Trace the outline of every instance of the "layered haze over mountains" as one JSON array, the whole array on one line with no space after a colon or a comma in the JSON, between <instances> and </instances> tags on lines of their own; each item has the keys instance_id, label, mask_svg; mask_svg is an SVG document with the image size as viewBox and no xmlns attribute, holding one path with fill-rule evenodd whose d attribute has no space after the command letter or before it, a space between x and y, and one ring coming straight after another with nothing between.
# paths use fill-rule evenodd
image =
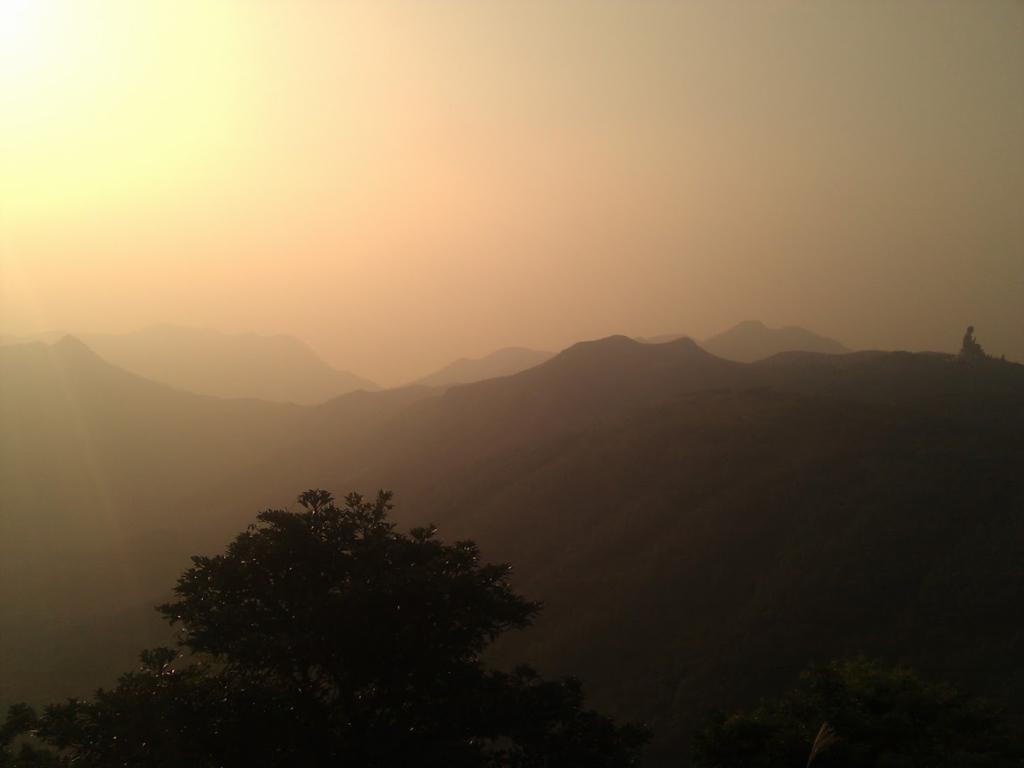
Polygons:
<instances>
[{"instance_id":1,"label":"layered haze over mountains","mask_svg":"<svg viewBox=\"0 0 1024 768\"><path fill-rule=\"evenodd\" d=\"M516 347L501 349L480 358L461 358L418 380L414 383L428 386L447 386L468 383L517 373L545 361L552 356L549 352Z\"/></svg>"},{"instance_id":2,"label":"layered haze over mountains","mask_svg":"<svg viewBox=\"0 0 1024 768\"><path fill-rule=\"evenodd\" d=\"M838 341L799 327L770 328L761 322L752 320L743 322L700 342L702 347L720 357L741 362L752 362L783 352L795 351L818 352L830 354L839 354L851 351ZM680 334L671 334L638 339L647 343L663 343L684 337Z\"/></svg>"},{"instance_id":3,"label":"layered haze over mountains","mask_svg":"<svg viewBox=\"0 0 1024 768\"><path fill-rule=\"evenodd\" d=\"M288 504L299 488L394 489L401 525L437 524L449 538L474 537L488 557L516 563L516 585L548 606L537 627L503 643L498 653L585 676L598 704L622 717L643 719L656 729L655 765L677 761L699 714L709 706L738 706L796 673L809 656L863 652L911 661L1003 698L1024 680L1004 666L1022 626L1001 608L1019 589L1024 465L1024 366L993 360L971 366L948 354L787 351L750 363L718 358L688 338L652 344L617 336L577 344L518 373L452 387L416 385L383 391L359 390L313 406L205 396L160 384L115 366L75 338L0 346L0 534L3 701L86 693L130 664L137 647L167 640L151 613L192 553L215 551L260 508ZM633 650L637 632L647 638L642 653Z\"/></svg>"},{"instance_id":4,"label":"layered haze over mountains","mask_svg":"<svg viewBox=\"0 0 1024 768\"><path fill-rule=\"evenodd\" d=\"M970 722L895 695L903 720L854 701L855 718L809 708L798 727L757 720L807 665L863 657L992 699L1024 753L1024 46L1021 0L937 0L793 2L617 0L499 1L0 0L0 765L23 760L59 713L73 713L52 733L70 764L284 765L373 762L365 754L412 754L437 741L437 765L573 763L550 756L574 739L633 738L607 765L627 768L640 731L607 729L603 714L652 729L639 768L731 768L698 753L779 742L763 765L912 764L920 740L959 765L958 739L984 746ZM255 591L236 601L191 594L225 623L189 648L230 650L199 674L203 702L157 696L89 728L77 703L35 720L17 701L41 707L118 684L190 691L189 658L157 651L139 678L139 651L201 637L194 620L168 627L156 614L184 570L220 552L267 508L296 511L301 492L331 491L343 510L310 493L308 517L286 514L266 571L246 556L232 561ZM462 573L509 598L456 608ZM483 689L523 693L507 712L478 707ZM393 490L394 512L341 499ZM558 715L532 705L529 725L512 714L548 696L565 698ZM319 537L317 563L286 520ZM236 719L243 737L211 745ZM941 703L968 701L931 686ZM860 737L883 744L867 758ZM984 768L1009 765L986 752Z\"/></svg>"},{"instance_id":5,"label":"layered haze over mountains","mask_svg":"<svg viewBox=\"0 0 1024 768\"><path fill-rule=\"evenodd\" d=\"M50 332L33 336L0 338L0 344L52 343L68 336L83 343L109 363L145 378L196 394L230 398L248 398L313 405L356 390L377 390L380 386L353 373L332 368L301 340L285 335L229 334L211 330L176 326L158 326L126 334L68 333ZM785 351L840 353L850 351L838 342L797 327L772 329L757 321L746 321L701 342L701 346L722 358L749 363ZM553 357L551 352L509 346L479 358L461 358L411 382L411 386L446 387L510 375L531 368ZM649 343L660 343L686 337L676 334L639 340Z\"/></svg>"},{"instance_id":6,"label":"layered haze over mountains","mask_svg":"<svg viewBox=\"0 0 1024 768\"><path fill-rule=\"evenodd\" d=\"M254 334L227 334L209 330L176 326L158 326L126 334L75 334L49 333L42 336L43 341L71 334L110 363L155 381L198 394L313 404L359 389L377 389L377 384L351 373L332 368L302 342L290 336L262 336Z\"/></svg>"}]
</instances>

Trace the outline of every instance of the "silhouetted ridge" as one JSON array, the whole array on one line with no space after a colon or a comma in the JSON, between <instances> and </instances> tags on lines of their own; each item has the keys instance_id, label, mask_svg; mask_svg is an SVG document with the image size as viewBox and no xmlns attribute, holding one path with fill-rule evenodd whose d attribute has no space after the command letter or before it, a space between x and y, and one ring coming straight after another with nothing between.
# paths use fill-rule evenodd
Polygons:
<instances>
[{"instance_id":1,"label":"silhouetted ridge","mask_svg":"<svg viewBox=\"0 0 1024 768\"><path fill-rule=\"evenodd\" d=\"M721 358L741 362L754 362L782 352L803 351L830 354L842 354L850 351L839 342L799 327L791 326L774 329L757 320L746 320L699 343L702 348ZM686 337L679 334L669 334L637 339L646 344L662 344Z\"/></svg>"},{"instance_id":2,"label":"silhouetted ridge","mask_svg":"<svg viewBox=\"0 0 1024 768\"><path fill-rule=\"evenodd\" d=\"M632 348L639 346L639 343L627 336L620 334L616 334L605 337L577 342L568 347L557 355L556 358L564 358L587 353L594 350L603 351Z\"/></svg>"},{"instance_id":3,"label":"silhouetted ridge","mask_svg":"<svg viewBox=\"0 0 1024 768\"><path fill-rule=\"evenodd\" d=\"M580 371L584 366L593 369L612 369L633 364L643 365L658 361L694 363L718 359L686 336L665 343L647 344L623 335L616 335L590 341L580 342L569 347L536 369L537 371L564 368Z\"/></svg>"},{"instance_id":4,"label":"silhouetted ridge","mask_svg":"<svg viewBox=\"0 0 1024 768\"><path fill-rule=\"evenodd\" d=\"M204 329L169 326L158 326L127 334L87 334L82 339L103 358L117 366L150 379L198 394L235 398L250 398L306 404L317 404L344 393L360 389L375 390L377 385L352 373L332 368L301 340L285 335L230 334Z\"/></svg>"},{"instance_id":5,"label":"silhouetted ridge","mask_svg":"<svg viewBox=\"0 0 1024 768\"><path fill-rule=\"evenodd\" d=\"M33 393L37 398L57 386L63 393L62 397L96 394L104 398L140 393L147 397L205 400L221 399L191 393L121 368L98 354L86 343L75 335L66 334L49 343L39 341L0 347L0 360L5 360L11 375L34 379L40 390ZM125 409L131 409L134 399L129 398L121 403Z\"/></svg>"},{"instance_id":6,"label":"silhouetted ridge","mask_svg":"<svg viewBox=\"0 0 1024 768\"><path fill-rule=\"evenodd\" d=\"M65 335L50 343L42 341L31 341L15 343L0 346L0 360L11 369L7 372L12 375L25 373L28 369L43 366L80 367L101 369L114 368L77 337L70 335ZM18 366L18 371L14 370L13 366Z\"/></svg>"},{"instance_id":7,"label":"silhouetted ridge","mask_svg":"<svg viewBox=\"0 0 1024 768\"><path fill-rule=\"evenodd\" d=\"M50 346L52 350L61 354L73 355L77 355L94 360L98 362L103 362L101 358L84 342L76 336L69 334L63 336L52 344Z\"/></svg>"},{"instance_id":8,"label":"silhouetted ridge","mask_svg":"<svg viewBox=\"0 0 1024 768\"><path fill-rule=\"evenodd\" d=\"M114 385L118 378L126 382L135 380L162 389L165 385L160 385L119 369L103 359L81 340L71 335L65 335L50 343L39 341L17 343L0 347L0 364L4 374L3 390L6 398L18 397L22 392L31 391L36 397L45 398L52 390L52 385L60 383L62 387L73 389L87 382L103 382L103 386Z\"/></svg>"},{"instance_id":9,"label":"silhouetted ridge","mask_svg":"<svg viewBox=\"0 0 1024 768\"><path fill-rule=\"evenodd\" d=\"M449 389L436 405L440 432L453 435L444 439L446 445L457 440L458 448L488 454L507 446L582 429L592 424L614 422L635 409L649 407L688 392L732 386L742 376L741 365L713 357L688 338L662 345L646 345L624 336L614 336L573 345L543 364L511 376Z\"/></svg>"},{"instance_id":10,"label":"silhouetted ridge","mask_svg":"<svg viewBox=\"0 0 1024 768\"><path fill-rule=\"evenodd\" d=\"M995 418L1008 412L1018 412L1024 405L1024 366L999 360L989 360L979 366L963 365L953 354L863 351L838 355L803 352L782 353L750 365L753 376L765 385L780 390L861 402L881 403L921 410L940 409L948 416L976 417L986 414Z\"/></svg>"},{"instance_id":11,"label":"silhouetted ridge","mask_svg":"<svg viewBox=\"0 0 1024 768\"><path fill-rule=\"evenodd\" d=\"M771 328L757 320L746 320L725 331L705 340L702 345L713 353L724 358L744 362L752 362L783 352L795 351L816 352L826 354L840 354L850 351L837 340L822 336L806 329L794 326Z\"/></svg>"},{"instance_id":12,"label":"silhouetted ridge","mask_svg":"<svg viewBox=\"0 0 1024 768\"><path fill-rule=\"evenodd\" d=\"M515 374L540 364L552 357L551 353L522 347L510 347L501 349L479 358L461 358L428 375L412 382L417 385L432 386L451 386L465 384Z\"/></svg>"}]
</instances>

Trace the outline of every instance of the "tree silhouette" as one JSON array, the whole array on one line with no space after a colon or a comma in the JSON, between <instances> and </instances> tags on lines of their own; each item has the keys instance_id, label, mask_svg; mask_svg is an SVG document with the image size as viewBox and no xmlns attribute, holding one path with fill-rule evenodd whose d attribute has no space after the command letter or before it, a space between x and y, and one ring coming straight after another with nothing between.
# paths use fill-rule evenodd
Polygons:
<instances>
[{"instance_id":1,"label":"tree silhouette","mask_svg":"<svg viewBox=\"0 0 1024 768\"><path fill-rule=\"evenodd\" d=\"M1022 765L1024 746L1019 736L1011 733L993 709L980 700L963 695L947 685L927 683L908 670L887 667L862 659L811 668L802 677L801 684L781 697L763 704L752 712L727 715L713 714L695 738L695 765L704 768L761 768L808 765L849 768L865 766L952 768L962 766L981 768L1009 768Z\"/></svg>"},{"instance_id":2,"label":"tree silhouette","mask_svg":"<svg viewBox=\"0 0 1024 768\"><path fill-rule=\"evenodd\" d=\"M50 706L36 724L26 720L23 726L81 766L312 766L348 764L362 766L634 766L647 734L637 726L621 726L584 707L581 685L575 679L545 681L526 666L506 674L485 668L480 654L502 632L528 626L540 607L511 590L508 565L482 563L473 542L442 543L431 527L400 534L389 520L390 495L382 491L373 502L351 493L340 507L326 491L312 490L298 497L302 511L267 510L218 557L196 557L177 583L175 599L158 610L182 631L182 651L158 649L144 653L140 669L122 676L114 690L98 692L94 699Z\"/></svg>"},{"instance_id":3,"label":"tree silhouette","mask_svg":"<svg viewBox=\"0 0 1024 768\"><path fill-rule=\"evenodd\" d=\"M16 743L24 734L32 732L39 724L38 717L33 709L24 704L16 704L9 708L6 719L0 727L0 768L60 768L64 763L54 752L44 749L40 749L28 742Z\"/></svg>"}]
</instances>

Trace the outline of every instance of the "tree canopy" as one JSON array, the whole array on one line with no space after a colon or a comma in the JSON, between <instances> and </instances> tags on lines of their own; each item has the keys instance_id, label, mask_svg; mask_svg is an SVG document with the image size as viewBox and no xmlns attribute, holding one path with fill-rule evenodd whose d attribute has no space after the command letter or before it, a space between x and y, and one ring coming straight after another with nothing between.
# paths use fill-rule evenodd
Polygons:
<instances>
[{"instance_id":1,"label":"tree canopy","mask_svg":"<svg viewBox=\"0 0 1024 768\"><path fill-rule=\"evenodd\" d=\"M1024 742L1005 725L998 712L982 700L966 696L947 684L928 683L906 668L891 668L862 658L809 668L795 688L751 711L730 715L712 714L694 740L694 765L703 768L768 768L809 765L837 768L1008 768L1024 764Z\"/></svg>"},{"instance_id":2,"label":"tree canopy","mask_svg":"<svg viewBox=\"0 0 1024 768\"><path fill-rule=\"evenodd\" d=\"M481 654L503 632L528 626L541 607L511 589L509 565L483 563L473 542L442 543L430 527L400 533L389 519L391 496L383 491L372 501L351 493L340 506L326 491L312 490L299 496L300 511L267 510L218 557L196 557L177 583L174 600L157 609L181 631L180 648L144 651L140 668L121 677L115 689L98 691L94 698L49 706L38 719L27 707L8 718L4 747L23 732L61 751L60 760L78 766L196 767L357 765L362 766L634 766L647 735L641 727L619 724L585 707L581 684L573 678L547 682L526 666L509 673L487 668ZM56 760L25 745L24 755Z\"/></svg>"}]
</instances>

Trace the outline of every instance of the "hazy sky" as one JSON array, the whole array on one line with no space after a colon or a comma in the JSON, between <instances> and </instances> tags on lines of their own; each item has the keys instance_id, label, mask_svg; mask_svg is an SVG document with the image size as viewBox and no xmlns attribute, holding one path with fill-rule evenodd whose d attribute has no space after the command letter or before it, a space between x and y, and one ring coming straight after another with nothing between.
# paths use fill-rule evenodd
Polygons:
<instances>
[{"instance_id":1,"label":"hazy sky","mask_svg":"<svg viewBox=\"0 0 1024 768\"><path fill-rule=\"evenodd\" d=\"M907 2L637 2L512 2L228 0L0 0L0 332L45 330L122 331L165 322L300 336L338 365L391 384L458 357L512 344L550 348L608 333L707 335L744 318L808 326L855 346L952 349L969 322L990 351L1024 359L1024 2Z\"/></svg>"}]
</instances>

